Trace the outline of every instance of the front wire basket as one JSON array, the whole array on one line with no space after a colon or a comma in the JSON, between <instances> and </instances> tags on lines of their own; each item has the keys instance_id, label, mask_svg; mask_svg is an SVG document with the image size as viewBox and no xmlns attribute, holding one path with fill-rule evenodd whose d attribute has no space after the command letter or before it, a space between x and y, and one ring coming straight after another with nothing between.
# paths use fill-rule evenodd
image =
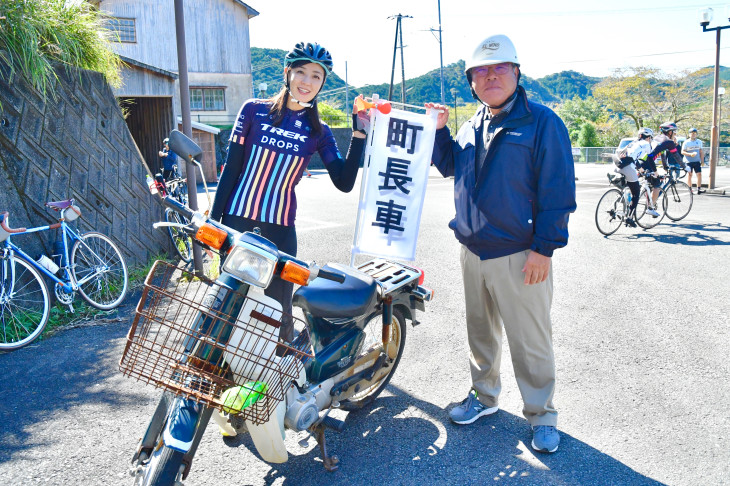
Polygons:
<instances>
[{"instance_id":1,"label":"front wire basket","mask_svg":"<svg viewBox=\"0 0 730 486\"><path fill-rule=\"evenodd\" d=\"M239 414L257 424L266 423L293 380L299 377L307 360L313 357L309 335L303 321L264 302L265 296L254 298L230 290L204 277L197 277L183 269L162 261L157 261L148 274L120 363L120 370L123 374L228 413ZM279 327L289 318L300 333L291 343L279 342Z\"/></svg>"}]
</instances>

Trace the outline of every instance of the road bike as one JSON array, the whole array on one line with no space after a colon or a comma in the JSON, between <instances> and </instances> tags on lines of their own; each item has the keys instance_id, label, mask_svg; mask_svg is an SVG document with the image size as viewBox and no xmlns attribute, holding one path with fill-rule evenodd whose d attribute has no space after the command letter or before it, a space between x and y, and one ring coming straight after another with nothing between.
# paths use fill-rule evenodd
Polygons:
<instances>
[{"instance_id":1,"label":"road bike","mask_svg":"<svg viewBox=\"0 0 730 486\"><path fill-rule=\"evenodd\" d=\"M66 305L73 311L73 303L76 291L92 306L102 310L110 310L120 305L128 291L128 271L123 255L115 243L104 234L93 231L81 234L68 224L81 216L81 211L72 198L64 201L46 203L46 207L60 212L59 222L50 225L31 228L10 228L8 211L0 213L0 351L14 350L30 344L42 333L48 322L51 305L51 295L44 276L54 282L55 297L61 304ZM54 246L54 256L41 255L37 262L12 241L10 237L46 231L52 229L60 229L60 239Z\"/></svg>"},{"instance_id":2,"label":"road bike","mask_svg":"<svg viewBox=\"0 0 730 486\"><path fill-rule=\"evenodd\" d=\"M608 175L609 184L613 186L602 195L597 205L595 215L595 222L599 232L607 236L616 232L622 223L626 226L632 226L628 221L628 213L632 195L627 185L624 175L609 174ZM664 210L659 210L661 206L651 204L651 188L644 178L642 182L640 198L635 211L635 223L645 229L649 229L657 225L663 219ZM659 216L653 216L646 212L651 206L655 206Z\"/></svg>"}]
</instances>

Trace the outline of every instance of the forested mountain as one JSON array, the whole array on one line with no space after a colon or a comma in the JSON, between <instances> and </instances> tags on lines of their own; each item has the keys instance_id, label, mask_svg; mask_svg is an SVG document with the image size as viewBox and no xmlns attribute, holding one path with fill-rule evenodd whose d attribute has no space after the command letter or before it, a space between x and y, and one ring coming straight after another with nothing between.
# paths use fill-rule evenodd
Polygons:
<instances>
[{"instance_id":1,"label":"forested mountain","mask_svg":"<svg viewBox=\"0 0 730 486\"><path fill-rule=\"evenodd\" d=\"M563 100L570 99L577 95L582 98L592 95L592 87L596 84L600 82L602 78L586 76L580 73L573 71L562 71L562 72L549 75L539 79L540 83L555 96Z\"/></svg>"},{"instance_id":2,"label":"forested mountain","mask_svg":"<svg viewBox=\"0 0 730 486\"><path fill-rule=\"evenodd\" d=\"M521 82L532 100L546 104L555 104L567 99L572 99L576 94L582 97L590 95L592 86L601 80L599 78L589 77L573 71L566 71L535 79L523 74ZM268 84L266 95L271 96L279 91L283 83L282 75L286 51L278 49L251 48L253 79L253 86L258 96L258 85L264 81ZM428 73L406 80L406 103L420 105L428 101L439 102L441 98L440 89L440 69L436 68ZM469 102L473 100L464 72L465 62L462 60L444 67L445 96L447 104L453 105L455 96L458 103ZM345 96L345 83L340 77L333 73L327 80L320 98L338 108L344 110ZM382 98L388 98L389 83L375 85L368 85L356 88L351 86L349 92L349 100L361 93L371 97L375 92ZM396 78L393 91L393 99L399 101L401 97L401 83Z\"/></svg>"}]
</instances>

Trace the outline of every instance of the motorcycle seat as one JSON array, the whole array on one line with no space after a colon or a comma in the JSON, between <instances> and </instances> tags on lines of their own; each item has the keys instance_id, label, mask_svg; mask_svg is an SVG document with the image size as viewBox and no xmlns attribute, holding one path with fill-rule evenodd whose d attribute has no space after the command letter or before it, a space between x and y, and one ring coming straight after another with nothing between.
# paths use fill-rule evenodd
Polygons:
<instances>
[{"instance_id":1,"label":"motorcycle seat","mask_svg":"<svg viewBox=\"0 0 730 486\"><path fill-rule=\"evenodd\" d=\"M316 317L331 318L346 318L364 315L374 307L377 301L377 283L371 276L351 267L335 263L331 263L324 266L325 270L335 270L346 275L345 281L340 283L320 278L314 280L307 286L302 286L293 295L293 305L301 308L306 312Z\"/></svg>"}]
</instances>

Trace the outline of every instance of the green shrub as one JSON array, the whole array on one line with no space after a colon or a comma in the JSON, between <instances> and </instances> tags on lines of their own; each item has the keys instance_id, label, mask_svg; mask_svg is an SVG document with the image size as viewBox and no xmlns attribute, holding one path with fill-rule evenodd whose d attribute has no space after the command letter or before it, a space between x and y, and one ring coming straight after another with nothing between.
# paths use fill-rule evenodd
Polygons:
<instances>
[{"instance_id":1,"label":"green shrub","mask_svg":"<svg viewBox=\"0 0 730 486\"><path fill-rule=\"evenodd\" d=\"M9 72L0 74L10 82L16 74L20 74L45 96L48 92L54 95L53 88L57 77L54 71L54 65L91 70L101 72L112 86L120 86L120 58L109 49L109 32L102 27L103 16L86 1L71 2L64 0L0 0L0 58L9 68Z\"/></svg>"}]
</instances>

